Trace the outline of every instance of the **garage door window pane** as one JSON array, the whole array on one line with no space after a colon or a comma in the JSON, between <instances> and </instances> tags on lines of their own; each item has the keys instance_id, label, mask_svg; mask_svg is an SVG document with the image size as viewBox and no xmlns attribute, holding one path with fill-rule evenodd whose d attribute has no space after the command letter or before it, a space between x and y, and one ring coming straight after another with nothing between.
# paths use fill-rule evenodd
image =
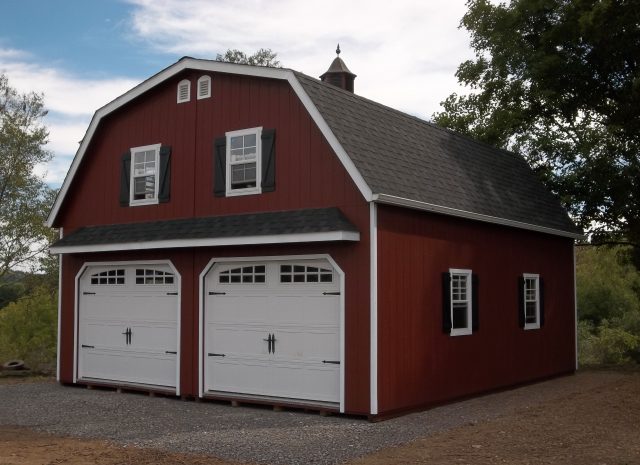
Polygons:
<instances>
[{"instance_id":1,"label":"garage door window pane","mask_svg":"<svg viewBox=\"0 0 640 465\"><path fill-rule=\"evenodd\" d=\"M220 272L218 282L221 284L236 284L240 283L244 284L259 283L266 283L266 267L263 265L256 265L254 266L247 266L226 270Z\"/></svg>"},{"instance_id":2,"label":"garage door window pane","mask_svg":"<svg viewBox=\"0 0 640 465\"><path fill-rule=\"evenodd\" d=\"M136 285L159 285L174 284L174 275L171 273L159 270L151 269L136 269Z\"/></svg>"},{"instance_id":3,"label":"garage door window pane","mask_svg":"<svg viewBox=\"0 0 640 465\"><path fill-rule=\"evenodd\" d=\"M280 265L280 282L283 283L329 283L333 282L333 274L332 270L313 266L295 265Z\"/></svg>"},{"instance_id":4,"label":"garage door window pane","mask_svg":"<svg viewBox=\"0 0 640 465\"><path fill-rule=\"evenodd\" d=\"M124 269L115 269L96 273L91 275L91 279L90 281L92 285L121 285L125 284Z\"/></svg>"}]
</instances>

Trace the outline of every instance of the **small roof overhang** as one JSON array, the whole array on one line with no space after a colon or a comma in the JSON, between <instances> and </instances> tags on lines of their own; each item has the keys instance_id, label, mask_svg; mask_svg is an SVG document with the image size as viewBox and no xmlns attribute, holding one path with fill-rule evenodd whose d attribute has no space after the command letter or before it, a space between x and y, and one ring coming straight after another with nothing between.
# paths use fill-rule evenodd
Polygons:
<instances>
[{"instance_id":1,"label":"small roof overhang","mask_svg":"<svg viewBox=\"0 0 640 465\"><path fill-rule=\"evenodd\" d=\"M104 252L113 251L241 245L343 241L360 241L360 235L357 229L342 213L338 208L325 208L235 215L192 218L141 223L119 224L83 227L54 243L50 248L52 254Z\"/></svg>"}]
</instances>

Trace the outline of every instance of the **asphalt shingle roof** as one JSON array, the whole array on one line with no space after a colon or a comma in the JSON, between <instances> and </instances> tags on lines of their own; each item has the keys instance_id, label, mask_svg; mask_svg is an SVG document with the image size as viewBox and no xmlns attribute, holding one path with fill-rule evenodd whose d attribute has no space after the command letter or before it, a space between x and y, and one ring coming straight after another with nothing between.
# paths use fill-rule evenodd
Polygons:
<instances>
[{"instance_id":1,"label":"asphalt shingle roof","mask_svg":"<svg viewBox=\"0 0 640 465\"><path fill-rule=\"evenodd\" d=\"M113 244L181 239L203 239L311 233L340 231L357 232L356 228L342 213L338 208L324 208L234 215L205 217L138 223L118 224L84 227L77 230L53 244L52 248L87 245Z\"/></svg>"},{"instance_id":2,"label":"asphalt shingle roof","mask_svg":"<svg viewBox=\"0 0 640 465\"><path fill-rule=\"evenodd\" d=\"M546 189L521 156L487 145L317 80L296 72L297 78L374 194L385 194L463 211L530 224L572 233L580 233L556 198Z\"/></svg>"}]
</instances>

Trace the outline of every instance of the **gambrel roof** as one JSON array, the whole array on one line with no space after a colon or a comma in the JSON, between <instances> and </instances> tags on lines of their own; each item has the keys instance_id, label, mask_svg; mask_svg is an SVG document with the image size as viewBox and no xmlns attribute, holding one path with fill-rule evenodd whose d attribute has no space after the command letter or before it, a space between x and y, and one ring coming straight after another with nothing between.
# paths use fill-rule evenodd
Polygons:
<instances>
[{"instance_id":1,"label":"gambrel roof","mask_svg":"<svg viewBox=\"0 0 640 465\"><path fill-rule=\"evenodd\" d=\"M582 236L558 201L542 184L521 156L482 144L471 139L289 69L248 66L185 57L100 109L95 114L68 173L48 219L48 226L56 226L56 218L75 174L84 157L91 138L102 118L180 72L187 69L287 80L367 201L389 204L575 238Z\"/></svg>"}]
</instances>

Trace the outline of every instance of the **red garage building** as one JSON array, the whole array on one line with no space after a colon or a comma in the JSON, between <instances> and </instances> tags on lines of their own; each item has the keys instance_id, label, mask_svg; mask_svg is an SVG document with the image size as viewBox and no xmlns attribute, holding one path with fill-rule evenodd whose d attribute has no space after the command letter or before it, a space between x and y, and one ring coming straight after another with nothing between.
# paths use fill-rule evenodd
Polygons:
<instances>
[{"instance_id":1,"label":"red garage building","mask_svg":"<svg viewBox=\"0 0 640 465\"><path fill-rule=\"evenodd\" d=\"M290 69L255 67L185 57L95 112L47 222L62 233L52 252L61 254L59 382L124 386L181 395L298 405L371 416L419 408L460 397L575 370L575 314L573 240L580 235L556 199L543 187L523 159L353 94L354 76L338 57L319 81Z\"/></svg>"}]
</instances>

